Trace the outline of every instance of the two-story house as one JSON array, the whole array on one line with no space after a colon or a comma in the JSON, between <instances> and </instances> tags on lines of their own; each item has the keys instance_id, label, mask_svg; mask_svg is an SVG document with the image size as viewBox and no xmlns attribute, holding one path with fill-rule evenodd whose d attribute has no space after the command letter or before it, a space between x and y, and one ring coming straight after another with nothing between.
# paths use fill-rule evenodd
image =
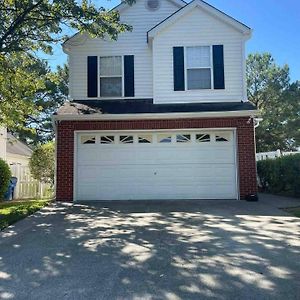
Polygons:
<instances>
[{"instance_id":1,"label":"two-story house","mask_svg":"<svg viewBox=\"0 0 300 300\"><path fill-rule=\"evenodd\" d=\"M132 26L132 31L121 34L116 42L108 39L91 38L84 34L77 34L63 44L63 50L69 55L70 73L70 96L72 101L64 105L55 116L57 148L57 199L67 201L103 200L184 199L245 199L248 195L257 194L254 131L256 108L247 100L245 70L245 43L252 36L250 28L203 1L197 0L187 3L181 0L138 0L132 6L123 3L116 7L123 22Z\"/></svg>"}]
</instances>

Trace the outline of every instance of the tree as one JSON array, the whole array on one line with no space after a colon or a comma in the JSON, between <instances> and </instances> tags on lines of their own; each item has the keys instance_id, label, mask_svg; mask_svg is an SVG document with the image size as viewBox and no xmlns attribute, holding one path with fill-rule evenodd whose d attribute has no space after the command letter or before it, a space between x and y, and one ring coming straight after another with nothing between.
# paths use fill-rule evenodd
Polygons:
<instances>
[{"instance_id":1,"label":"tree","mask_svg":"<svg viewBox=\"0 0 300 300\"><path fill-rule=\"evenodd\" d=\"M31 173L35 179L45 183L48 183L52 185L54 184L55 164L55 150L53 141L45 144L37 146L33 152L32 156L31 156L29 165L30 167Z\"/></svg>"},{"instance_id":2,"label":"tree","mask_svg":"<svg viewBox=\"0 0 300 300\"><path fill-rule=\"evenodd\" d=\"M73 30L83 33L87 33L93 36L102 37L107 35L116 40L119 33L131 29L128 25L121 23L118 11L108 11L102 7L97 7L92 1L84 0L80 1L72 0L0 0L0 53L24 52L27 51L42 50L45 52L51 52L52 44L66 40L68 36L63 34L64 28ZM125 2L132 3L134 0L126 0Z\"/></svg>"},{"instance_id":3,"label":"tree","mask_svg":"<svg viewBox=\"0 0 300 300\"><path fill-rule=\"evenodd\" d=\"M68 65L61 66L58 67L56 72L52 72L46 63L42 62L36 67L39 68L39 72L45 79L44 84L44 88L39 91L33 101L35 106L40 110L33 116L29 115L21 128L11 130L19 139L28 143L36 145L42 143L53 140L54 134L52 123L52 117L55 112L68 98L68 74L69 72Z\"/></svg>"},{"instance_id":4,"label":"tree","mask_svg":"<svg viewBox=\"0 0 300 300\"><path fill-rule=\"evenodd\" d=\"M40 62L39 60L31 55L24 53L13 54L6 55L6 57L0 54L0 125L3 124L10 128L19 128L23 127L27 117L31 115L33 116L37 114L40 107L36 107L34 101L41 90L45 89L45 76L39 73L37 66Z\"/></svg>"},{"instance_id":5,"label":"tree","mask_svg":"<svg viewBox=\"0 0 300 300\"><path fill-rule=\"evenodd\" d=\"M273 151L277 149L286 150L293 150L300 145L299 134L299 124L300 118L299 99L300 94L299 83L290 84L289 69L287 65L281 67L277 65L269 52L261 54L249 54L247 61L247 72L248 94L248 99L257 106L263 119L256 131L257 149L259 152L266 151Z\"/></svg>"},{"instance_id":6,"label":"tree","mask_svg":"<svg viewBox=\"0 0 300 300\"><path fill-rule=\"evenodd\" d=\"M41 131L46 129L39 127L40 119L47 116L48 120L46 131L50 131L51 125L48 118L50 111L56 108L56 104L65 100L65 95L61 89L61 97L58 101L59 89L63 87L61 83L54 79L55 75L51 75L42 61L36 57L37 50L52 54L52 44L65 41L69 36L63 33L76 31L88 34L92 37L101 37L108 36L113 39L117 38L118 34L132 28L128 25L121 23L118 11L108 11L101 7L97 7L92 1L84 0L80 1L74 0L0 0L0 125L20 132L26 128L36 132L41 136ZM66 69L60 69L56 75L61 75ZM50 101L51 95L59 102ZM125 0L130 4L135 0Z\"/></svg>"}]
</instances>

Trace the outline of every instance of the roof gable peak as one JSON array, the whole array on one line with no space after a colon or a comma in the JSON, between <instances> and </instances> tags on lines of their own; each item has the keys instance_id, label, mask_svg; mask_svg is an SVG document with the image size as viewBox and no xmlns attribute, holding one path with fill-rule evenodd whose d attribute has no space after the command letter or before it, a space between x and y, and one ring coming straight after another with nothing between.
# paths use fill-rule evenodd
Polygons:
<instances>
[{"instance_id":1,"label":"roof gable peak","mask_svg":"<svg viewBox=\"0 0 300 300\"><path fill-rule=\"evenodd\" d=\"M163 28L176 22L177 19L186 14L197 7L212 15L225 23L226 23L246 36L249 37L251 36L252 30L251 28L241 22L230 16L218 9L213 6L202 0L193 0L188 4L180 9L158 24L148 31L148 38L153 39L155 35L159 33Z\"/></svg>"}]
</instances>

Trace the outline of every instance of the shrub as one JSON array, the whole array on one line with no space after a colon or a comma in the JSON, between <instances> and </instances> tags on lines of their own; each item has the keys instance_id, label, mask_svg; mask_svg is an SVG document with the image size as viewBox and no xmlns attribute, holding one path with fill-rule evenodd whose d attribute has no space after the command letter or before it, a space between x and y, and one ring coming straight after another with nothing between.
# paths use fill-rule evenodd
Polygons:
<instances>
[{"instance_id":1,"label":"shrub","mask_svg":"<svg viewBox=\"0 0 300 300\"><path fill-rule=\"evenodd\" d=\"M274 159L270 159L258 162L257 165L258 174L263 191L280 194L285 194L293 196L300 196L300 154L295 154Z\"/></svg>"},{"instance_id":2,"label":"shrub","mask_svg":"<svg viewBox=\"0 0 300 300\"><path fill-rule=\"evenodd\" d=\"M43 145L38 146L34 151L30 160L30 169L31 173L35 179L45 183L48 183L52 185L54 184L55 162L55 151L54 144L51 142L48 143Z\"/></svg>"},{"instance_id":3,"label":"shrub","mask_svg":"<svg viewBox=\"0 0 300 300\"><path fill-rule=\"evenodd\" d=\"M11 171L9 166L4 160L0 158L0 199L1 201L4 197L4 195L8 188L10 181L11 175Z\"/></svg>"}]
</instances>

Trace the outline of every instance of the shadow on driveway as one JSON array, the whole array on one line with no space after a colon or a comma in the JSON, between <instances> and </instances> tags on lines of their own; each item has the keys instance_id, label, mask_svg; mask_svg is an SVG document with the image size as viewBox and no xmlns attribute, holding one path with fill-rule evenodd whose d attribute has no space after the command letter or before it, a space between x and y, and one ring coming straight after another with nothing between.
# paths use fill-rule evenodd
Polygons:
<instances>
[{"instance_id":1,"label":"shadow on driveway","mask_svg":"<svg viewBox=\"0 0 300 300\"><path fill-rule=\"evenodd\" d=\"M249 203L241 201L203 201L140 203L104 203L80 205L55 204L3 231L0 236L0 299L176 299L300 299L300 220L271 205L263 200L257 203Z\"/></svg>"}]
</instances>

